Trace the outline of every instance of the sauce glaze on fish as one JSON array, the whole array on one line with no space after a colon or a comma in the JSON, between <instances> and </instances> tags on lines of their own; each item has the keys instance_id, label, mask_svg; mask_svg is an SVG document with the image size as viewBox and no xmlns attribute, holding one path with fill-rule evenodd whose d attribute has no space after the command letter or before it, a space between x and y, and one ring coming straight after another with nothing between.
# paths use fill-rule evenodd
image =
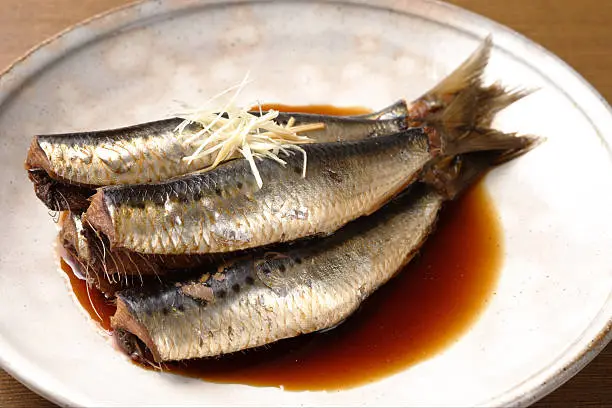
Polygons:
<instances>
[{"instance_id":1,"label":"sauce glaze on fish","mask_svg":"<svg viewBox=\"0 0 612 408\"><path fill-rule=\"evenodd\" d=\"M209 381L239 383L264 386L282 386L291 390L332 390L354 387L395 373L432 356L458 339L476 319L493 292L501 263L502 239L495 211L483 186L477 185L455 202L451 203L444 209L436 231L428 240L421 252L393 281L373 294L355 314L337 328L321 333L316 333L278 342L270 346L229 355L216 359L206 359L164 364L164 370ZM64 263L64 269L71 278L71 284L79 301L95 320L100 321L94 309L102 316L102 326L109 328L109 320L114 311L113 305L98 294L87 296L84 281L75 279L68 265ZM445 257L439 257L440 251L444 251Z\"/></svg>"}]
</instances>

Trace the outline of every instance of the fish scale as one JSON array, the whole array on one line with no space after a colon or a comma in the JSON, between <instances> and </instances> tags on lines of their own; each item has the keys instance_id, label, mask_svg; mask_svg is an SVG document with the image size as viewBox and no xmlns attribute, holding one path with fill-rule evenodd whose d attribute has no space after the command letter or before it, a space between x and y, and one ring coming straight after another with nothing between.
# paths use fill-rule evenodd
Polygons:
<instances>
[{"instance_id":1,"label":"fish scale","mask_svg":"<svg viewBox=\"0 0 612 408\"><path fill-rule=\"evenodd\" d=\"M424 129L416 128L399 134L360 141L304 145L309 158L307 178L295 172L294 167L301 166L303 159L299 155L285 156L287 167L268 159L262 159L259 164L261 174L265 181L261 190L254 184L247 160L234 160L206 173L198 173L163 183L137 186L119 186L103 188L94 196L93 203L85 216L99 230L107 235L113 248L124 248L135 252L156 254L225 252L245 249L321 233L329 233L356 217L370 213L412 181L424 165L437 154L429 147L429 135ZM331 183L329 173L322 169L329 169L343 175L342 180ZM214 210L221 215L216 219L207 207L206 202L211 202ZM307 213L305 217L286 216L287 210L294 214L301 212ZM403 150L411 151L406 155L391 154ZM210 236L210 243L203 242L201 236ZM172 202L173 212L168 212L167 202ZM243 186L241 190L234 188L239 180ZM138 240L129 239L133 235L140 235Z\"/></svg>"},{"instance_id":2,"label":"fish scale","mask_svg":"<svg viewBox=\"0 0 612 408\"><path fill-rule=\"evenodd\" d=\"M203 128L201 124L192 123L185 128L183 133L176 132L177 127L184 121L179 118L172 118L115 129L87 132L34 136L26 160L26 170L40 172L37 176L30 177L37 195L51 210L85 210L88 205L88 199L99 186L159 182L204 169L211 165L216 157L216 152L190 161L184 159L194 153L203 139L188 140ZM478 124L487 128L494 114L527 94L523 92L506 93L498 84L487 87L482 86L482 76L488 61L492 44L491 39L487 39L468 59L433 88L411 103L401 100L373 114L339 117L335 116L297 113L279 113L275 121L281 125L286 125L292 117L296 126L318 123L325 126L305 134L318 143L324 143L362 139L387 135L406 130L410 126L419 126L437 123L445 110L449 109L460 95L468 93L472 96L465 103L469 104L465 110L472 113L465 118L468 126ZM104 153L96 154L96 149L102 147L107 149ZM69 199L58 200L59 194ZM80 156L83 160L71 160ZM257 111L250 114L260 115Z\"/></svg>"}]
</instances>

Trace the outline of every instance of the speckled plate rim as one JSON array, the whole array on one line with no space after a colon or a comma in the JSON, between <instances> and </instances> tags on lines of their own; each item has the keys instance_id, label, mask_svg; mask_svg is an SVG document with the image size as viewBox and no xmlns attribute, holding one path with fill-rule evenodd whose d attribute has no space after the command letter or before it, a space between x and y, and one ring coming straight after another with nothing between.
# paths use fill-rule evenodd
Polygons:
<instances>
[{"instance_id":1,"label":"speckled plate rim","mask_svg":"<svg viewBox=\"0 0 612 408\"><path fill-rule=\"evenodd\" d=\"M414 16L448 26L474 37L484 38L489 33L493 34L496 49L509 54L534 69L554 87L572 101L594 128L602 141L602 145L612 157L608 134L612 134L612 109L605 99L579 74L561 59L541 46L509 28L480 15L438 0L407 0L403 1L385 0L315 0L321 2L360 5ZM160 13L181 9L214 4L257 3L271 2L275 0L187 0L183 2L168 0L138 0L93 16L60 32L35 46L0 73L0 101L6 101L29 79L64 56L111 32L131 25ZM612 291L601 310L589 325L556 360L519 384L492 399L480 402L479 406L527 406L542 398L562 385L576 374L601 352L612 339ZM18 358L6 356L0 336L0 366L33 391L58 404L65 406L76 406L75 402L51 389L42 386L15 362ZM438 18L432 18L431 14L437 14ZM301 0L280 0L298 2ZM52 46L54 52L47 52Z\"/></svg>"}]
</instances>

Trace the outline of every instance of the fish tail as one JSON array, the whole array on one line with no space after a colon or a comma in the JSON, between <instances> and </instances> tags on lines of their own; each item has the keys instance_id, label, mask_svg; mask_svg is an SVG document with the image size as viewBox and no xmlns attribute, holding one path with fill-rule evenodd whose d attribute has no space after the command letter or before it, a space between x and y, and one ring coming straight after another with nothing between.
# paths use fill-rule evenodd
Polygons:
<instances>
[{"instance_id":1,"label":"fish tail","mask_svg":"<svg viewBox=\"0 0 612 408\"><path fill-rule=\"evenodd\" d=\"M510 90L506 88L499 83L494 83L493 85L485 87L476 87L466 92L466 97L472 99L471 106L471 112L460 112L454 113L456 119L462 120L466 124L473 124L478 127L482 128L486 128L490 127L496 114L518 101L534 92L536 90L519 88ZM455 105L454 109L461 110L461 105ZM463 102L467 103L464 98Z\"/></svg>"},{"instance_id":2,"label":"fish tail","mask_svg":"<svg viewBox=\"0 0 612 408\"><path fill-rule=\"evenodd\" d=\"M442 155L450 156L477 151L500 150L520 150L533 143L533 137L524 137L511 133L503 133L490 128L493 119L496 114L532 92L528 90L507 90L498 83L487 87L477 86L469 87L457 94L449 105L434 115L432 114L424 125L434 130L435 136L439 139L438 146Z\"/></svg>"},{"instance_id":3,"label":"fish tail","mask_svg":"<svg viewBox=\"0 0 612 408\"><path fill-rule=\"evenodd\" d=\"M488 63L492 46L492 37L488 36L478 49L469 56L462 64L435 86L413 102L409 104L409 120L414 121L423 121L428 122L431 116L435 116L440 109L444 109L452 102L456 95L468 89L480 89L482 86L482 79L484 71Z\"/></svg>"},{"instance_id":4,"label":"fish tail","mask_svg":"<svg viewBox=\"0 0 612 408\"><path fill-rule=\"evenodd\" d=\"M472 128L455 128L450 132L445 132L440 138L440 152L445 158L467 153L483 151L498 151L512 152L516 151L524 153L533 146L539 143L540 138L529 135L518 135L515 133L505 133L494 129L474 127ZM446 140L443 136L450 136Z\"/></svg>"},{"instance_id":5,"label":"fish tail","mask_svg":"<svg viewBox=\"0 0 612 408\"><path fill-rule=\"evenodd\" d=\"M530 141L517 138L510 134L505 134L489 129L496 114L521 99L532 93L532 90L514 89L510 90L497 83L487 86L483 86L483 75L489 59L493 43L490 35L473 54L454 71L431 90L414 102L408 118L409 126L425 126L435 130L434 140L438 140L434 145L445 157L475 151L520 149Z\"/></svg>"},{"instance_id":6,"label":"fish tail","mask_svg":"<svg viewBox=\"0 0 612 408\"><path fill-rule=\"evenodd\" d=\"M425 168L420 178L421 181L436 189L448 199L453 199L483 176L488 169L511 160L526 153L538 145L543 139L532 136L517 136L489 130L489 134L496 138L502 139L510 137L517 140L516 146L503 150L480 151L454 156L443 156L433 162Z\"/></svg>"},{"instance_id":7,"label":"fish tail","mask_svg":"<svg viewBox=\"0 0 612 408\"><path fill-rule=\"evenodd\" d=\"M545 139L541 137L530 135L517 136L513 134L516 138L522 141L514 148L493 152L485 152L490 155L489 162L493 165L500 165L521 156L545 141ZM504 133L491 130L488 132L496 132L502 135L509 135Z\"/></svg>"},{"instance_id":8,"label":"fish tail","mask_svg":"<svg viewBox=\"0 0 612 408\"><path fill-rule=\"evenodd\" d=\"M369 119L376 119L405 116L410 125L416 122L427 122L438 112L448 106L456 95L465 90L471 88L481 89L482 85L482 77L488 62L492 46L492 39L490 35L462 64L432 88L412 102L402 99L378 111L360 116Z\"/></svg>"}]
</instances>

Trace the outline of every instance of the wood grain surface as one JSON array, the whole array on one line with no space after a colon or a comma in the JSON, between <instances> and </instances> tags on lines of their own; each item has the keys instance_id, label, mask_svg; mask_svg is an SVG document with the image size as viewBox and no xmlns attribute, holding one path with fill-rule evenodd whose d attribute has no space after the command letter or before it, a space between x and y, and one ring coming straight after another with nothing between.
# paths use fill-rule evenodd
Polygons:
<instances>
[{"instance_id":1,"label":"wood grain surface","mask_svg":"<svg viewBox=\"0 0 612 408\"><path fill-rule=\"evenodd\" d=\"M612 0L451 0L450 2L490 18L512 28L554 52L567 62L590 82L608 101L612 100ZM0 0L0 70L44 39L86 18L129 2L128 0ZM576 376L560 388L533 406L538 408L551 407L612 407L612 346L608 346L597 358ZM0 407L51 407L55 406L29 390L0 369Z\"/></svg>"}]
</instances>

